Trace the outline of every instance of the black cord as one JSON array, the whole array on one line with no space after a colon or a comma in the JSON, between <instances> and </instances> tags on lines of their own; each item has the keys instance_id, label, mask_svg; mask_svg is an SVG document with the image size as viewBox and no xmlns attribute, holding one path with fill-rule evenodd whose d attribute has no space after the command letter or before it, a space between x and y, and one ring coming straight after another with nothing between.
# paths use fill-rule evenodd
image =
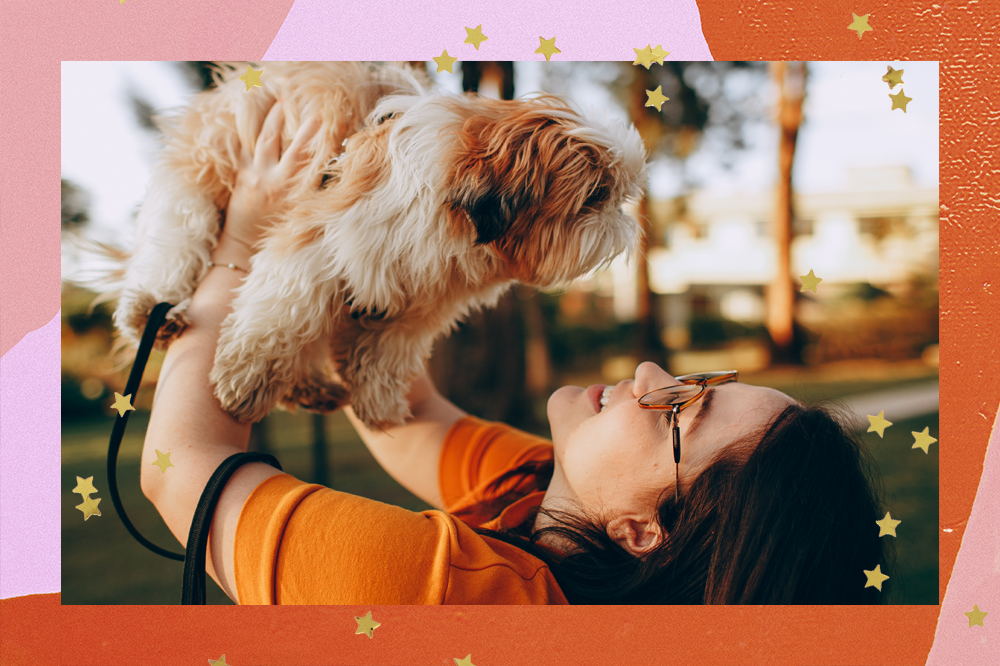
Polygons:
<instances>
[{"instance_id":1,"label":"black cord","mask_svg":"<svg viewBox=\"0 0 1000 666\"><path fill-rule=\"evenodd\" d=\"M114 507L129 533L141 544L156 554L185 563L182 590L182 604L206 604L206 562L209 531L215 508L227 481L238 468L245 463L257 461L266 462L281 471L280 463L270 454L245 452L235 454L226 459L214 472L200 498L191 526L185 554L171 552L154 544L141 535L129 519L124 509L118 492L116 472L117 459L130 410L116 418L110 439L107 466L109 490ZM156 305L150 313L124 393L134 400L158 330L162 325L167 313L174 305L163 302Z\"/></svg>"}]
</instances>

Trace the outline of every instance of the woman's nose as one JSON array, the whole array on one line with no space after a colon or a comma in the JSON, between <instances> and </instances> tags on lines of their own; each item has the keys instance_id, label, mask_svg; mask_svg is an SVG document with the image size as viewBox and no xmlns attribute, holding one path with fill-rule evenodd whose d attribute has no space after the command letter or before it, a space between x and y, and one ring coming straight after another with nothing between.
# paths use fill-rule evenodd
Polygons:
<instances>
[{"instance_id":1,"label":"woman's nose","mask_svg":"<svg viewBox=\"0 0 1000 666\"><path fill-rule=\"evenodd\" d=\"M637 367L633 387L633 391L637 398L649 392L657 389L675 385L680 383L671 375L655 363L649 362L643 362Z\"/></svg>"}]
</instances>

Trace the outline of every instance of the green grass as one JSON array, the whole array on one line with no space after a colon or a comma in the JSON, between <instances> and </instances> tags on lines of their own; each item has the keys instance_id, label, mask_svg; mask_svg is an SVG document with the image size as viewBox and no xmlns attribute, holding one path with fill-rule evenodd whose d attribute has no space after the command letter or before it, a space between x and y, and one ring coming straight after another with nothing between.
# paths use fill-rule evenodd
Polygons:
<instances>
[{"instance_id":1,"label":"green grass","mask_svg":"<svg viewBox=\"0 0 1000 666\"><path fill-rule=\"evenodd\" d=\"M62 603L67 604L179 604L183 564L151 553L130 536L117 516L108 493L105 459L112 418L63 423ZM912 448L912 433L929 426L931 435L938 437L938 414L923 417L894 422L881 440L874 432L863 436L883 477L887 507L893 518L902 521L897 528L897 567L883 587L888 604L938 604L938 444L931 445L929 455ZM417 511L431 508L399 485L374 460L341 412L325 418L328 458L328 486ZM118 463L119 492L129 517L141 533L160 546L179 553L181 548L140 489L138 464L149 413L139 411L131 416ZM285 471L308 482L312 480L311 417L275 412L265 420L270 451L279 459ZM83 500L70 490L76 485L76 476L93 476L102 514L85 521L76 506ZM208 604L232 603L209 577L207 599ZM883 389L864 383L865 390Z\"/></svg>"}]
</instances>

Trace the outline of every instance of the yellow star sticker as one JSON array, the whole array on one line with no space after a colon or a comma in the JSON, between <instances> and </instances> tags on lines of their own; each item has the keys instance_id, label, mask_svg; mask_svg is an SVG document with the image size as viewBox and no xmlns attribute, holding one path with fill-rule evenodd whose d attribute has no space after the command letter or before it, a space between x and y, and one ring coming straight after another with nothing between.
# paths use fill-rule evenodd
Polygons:
<instances>
[{"instance_id":1,"label":"yellow star sticker","mask_svg":"<svg viewBox=\"0 0 1000 666\"><path fill-rule=\"evenodd\" d=\"M155 450L157 456L157 460L150 464L160 467L161 473L165 474L165 470L169 467L175 466L170 462L169 457L170 453L163 454L159 450Z\"/></svg>"},{"instance_id":2,"label":"yellow star sticker","mask_svg":"<svg viewBox=\"0 0 1000 666\"><path fill-rule=\"evenodd\" d=\"M925 427L923 431L919 432L911 431L911 434L915 437L915 442L911 448L921 448L927 455L929 452L929 445L938 441L929 435L929 427Z\"/></svg>"},{"instance_id":3,"label":"yellow star sticker","mask_svg":"<svg viewBox=\"0 0 1000 666\"><path fill-rule=\"evenodd\" d=\"M100 498L91 498L87 497L81 504L75 507L83 512L85 521L87 520L93 515L101 516L101 513L98 508L98 505L101 500Z\"/></svg>"},{"instance_id":4,"label":"yellow star sticker","mask_svg":"<svg viewBox=\"0 0 1000 666\"><path fill-rule=\"evenodd\" d=\"M883 81L888 83L890 90L898 85L903 84L902 77L904 70L894 70L891 66L887 66L887 73L882 78Z\"/></svg>"},{"instance_id":5,"label":"yellow star sticker","mask_svg":"<svg viewBox=\"0 0 1000 666\"><path fill-rule=\"evenodd\" d=\"M453 74L453 65L458 59L449 55L445 49L440 56L431 59L438 65L437 73L441 73L443 70Z\"/></svg>"},{"instance_id":6,"label":"yellow star sticker","mask_svg":"<svg viewBox=\"0 0 1000 666\"><path fill-rule=\"evenodd\" d=\"M548 40L547 40L539 36L541 46L534 52L545 55L546 61L548 62L551 56L561 52L555 45L556 36Z\"/></svg>"},{"instance_id":7,"label":"yellow star sticker","mask_svg":"<svg viewBox=\"0 0 1000 666\"><path fill-rule=\"evenodd\" d=\"M238 78L246 84L246 92L250 91L253 86L262 87L261 76L264 70L253 70L251 66L248 64L246 73Z\"/></svg>"},{"instance_id":8,"label":"yellow star sticker","mask_svg":"<svg viewBox=\"0 0 1000 666\"><path fill-rule=\"evenodd\" d=\"M868 415L867 417L870 422L870 426L867 432L877 432L882 439L884 436L884 430L893 424L884 418L884 410L881 410L878 416L874 416Z\"/></svg>"},{"instance_id":9,"label":"yellow star sticker","mask_svg":"<svg viewBox=\"0 0 1000 666\"><path fill-rule=\"evenodd\" d=\"M879 537L881 537L888 534L894 537L897 537L895 530L897 526L901 523L901 521L892 519L890 514L888 511L886 515L882 520L875 522L879 525L880 529Z\"/></svg>"},{"instance_id":10,"label":"yellow star sticker","mask_svg":"<svg viewBox=\"0 0 1000 666\"><path fill-rule=\"evenodd\" d=\"M868 24L868 14L861 16L852 13L853 19L853 23L848 28L857 32L860 40L864 32L873 30Z\"/></svg>"},{"instance_id":11,"label":"yellow star sticker","mask_svg":"<svg viewBox=\"0 0 1000 666\"><path fill-rule=\"evenodd\" d=\"M225 659L225 654L218 660L214 660L208 659L210 666L227 666Z\"/></svg>"},{"instance_id":12,"label":"yellow star sticker","mask_svg":"<svg viewBox=\"0 0 1000 666\"><path fill-rule=\"evenodd\" d=\"M460 660L456 658L453 658L457 666L474 666L471 661L471 653L464 658Z\"/></svg>"},{"instance_id":13,"label":"yellow star sticker","mask_svg":"<svg viewBox=\"0 0 1000 666\"><path fill-rule=\"evenodd\" d=\"M636 58L632 65L641 65L648 69L650 69L652 63L655 57L651 49L651 45L648 44L647 46L641 49L633 48L636 54Z\"/></svg>"},{"instance_id":14,"label":"yellow star sticker","mask_svg":"<svg viewBox=\"0 0 1000 666\"><path fill-rule=\"evenodd\" d=\"M652 91L646 90L648 98L645 106L650 107L655 107L657 111L661 111L662 103L670 99L661 93L662 86L658 86L655 90Z\"/></svg>"},{"instance_id":15,"label":"yellow star sticker","mask_svg":"<svg viewBox=\"0 0 1000 666\"><path fill-rule=\"evenodd\" d=\"M803 283L803 285L800 291L811 290L818 294L817 288L822 279L815 276L814 271L812 269L807 275L799 276Z\"/></svg>"},{"instance_id":16,"label":"yellow star sticker","mask_svg":"<svg viewBox=\"0 0 1000 666\"><path fill-rule=\"evenodd\" d=\"M892 106L890 110L901 109L906 113L906 106L913 98L906 97L902 88L896 95L888 94L892 100Z\"/></svg>"},{"instance_id":17,"label":"yellow star sticker","mask_svg":"<svg viewBox=\"0 0 1000 666\"><path fill-rule=\"evenodd\" d=\"M365 616L353 618L358 622L358 627L355 633L358 634L366 634L369 638L373 638L373 630L381 625L372 619L370 610Z\"/></svg>"},{"instance_id":18,"label":"yellow star sticker","mask_svg":"<svg viewBox=\"0 0 1000 666\"><path fill-rule=\"evenodd\" d=\"M978 605L974 605L973 611L963 613L969 618L969 628L975 625L984 626L983 620L988 613L979 610Z\"/></svg>"},{"instance_id":19,"label":"yellow star sticker","mask_svg":"<svg viewBox=\"0 0 1000 666\"><path fill-rule=\"evenodd\" d=\"M657 45L657 47L653 48L651 52L653 57L652 58L653 62L663 65L664 63L664 58L671 53L663 50L662 45Z\"/></svg>"},{"instance_id":20,"label":"yellow star sticker","mask_svg":"<svg viewBox=\"0 0 1000 666\"><path fill-rule=\"evenodd\" d=\"M124 416L125 412L130 410L135 411L135 409L130 403L131 394L124 396L116 392L114 393L116 399L111 408L119 410L119 416Z\"/></svg>"},{"instance_id":21,"label":"yellow star sticker","mask_svg":"<svg viewBox=\"0 0 1000 666\"><path fill-rule=\"evenodd\" d=\"M883 574L880 569L880 565L877 565L875 571L863 570L867 577L867 581L865 588L873 586L877 588L880 591L883 582L889 578L889 577Z\"/></svg>"},{"instance_id":22,"label":"yellow star sticker","mask_svg":"<svg viewBox=\"0 0 1000 666\"><path fill-rule=\"evenodd\" d=\"M77 485L72 492L81 494L84 499L88 498L90 494L98 492L92 483L93 476L84 479L81 477L77 476Z\"/></svg>"},{"instance_id":23,"label":"yellow star sticker","mask_svg":"<svg viewBox=\"0 0 1000 666\"><path fill-rule=\"evenodd\" d=\"M466 27L467 34L467 38L464 43L473 44L478 52L480 44L488 39L481 31L482 26L481 24L474 29Z\"/></svg>"}]
</instances>

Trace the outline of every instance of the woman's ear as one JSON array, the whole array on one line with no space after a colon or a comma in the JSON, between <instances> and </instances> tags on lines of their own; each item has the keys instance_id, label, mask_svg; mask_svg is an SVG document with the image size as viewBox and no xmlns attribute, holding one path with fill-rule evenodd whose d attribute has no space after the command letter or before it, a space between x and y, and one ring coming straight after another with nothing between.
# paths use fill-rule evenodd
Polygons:
<instances>
[{"instance_id":1,"label":"woman's ear","mask_svg":"<svg viewBox=\"0 0 1000 666\"><path fill-rule=\"evenodd\" d=\"M662 528L656 521L632 516L620 516L609 523L607 529L610 537L631 554L638 557L650 552L662 542L664 535Z\"/></svg>"}]
</instances>

